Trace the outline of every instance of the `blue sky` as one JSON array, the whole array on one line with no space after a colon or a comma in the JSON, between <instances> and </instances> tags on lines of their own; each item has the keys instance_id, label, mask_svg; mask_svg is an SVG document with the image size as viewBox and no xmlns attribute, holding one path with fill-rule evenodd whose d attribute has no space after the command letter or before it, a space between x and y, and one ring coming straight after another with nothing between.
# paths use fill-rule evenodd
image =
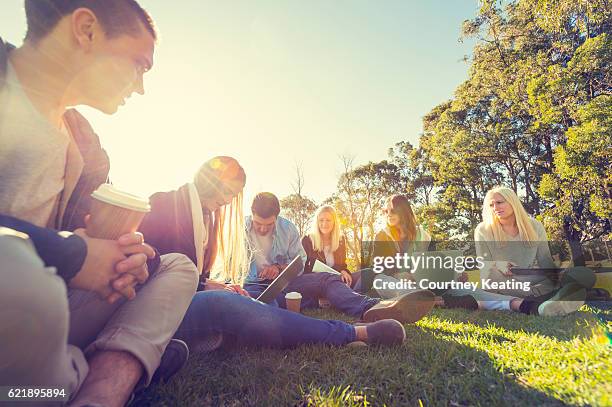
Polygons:
<instances>
[{"instance_id":1,"label":"blue sky","mask_svg":"<svg viewBox=\"0 0 612 407\"><path fill-rule=\"evenodd\" d=\"M273 0L193 1L141 0L141 4L152 14L161 33L153 70L145 76L145 96L134 95L115 116L107 116L87 108L79 109L89 118L110 155L113 181L120 187L142 194L174 188L190 180L201 163L214 155L222 154L237 157L247 172L247 199L258 191L267 190L284 196L290 193L295 163L301 162L305 177L305 192L319 202L333 193L341 170L340 155L353 155L357 164L384 159L390 146L401 140L416 142L421 131L421 120L434 106L452 97L454 89L467 77L468 65L461 59L472 52L473 41L458 42L462 22L474 16L477 10L476 0L379 0ZM0 36L19 45L25 31L23 0L2 0L0 7Z\"/></svg>"}]
</instances>

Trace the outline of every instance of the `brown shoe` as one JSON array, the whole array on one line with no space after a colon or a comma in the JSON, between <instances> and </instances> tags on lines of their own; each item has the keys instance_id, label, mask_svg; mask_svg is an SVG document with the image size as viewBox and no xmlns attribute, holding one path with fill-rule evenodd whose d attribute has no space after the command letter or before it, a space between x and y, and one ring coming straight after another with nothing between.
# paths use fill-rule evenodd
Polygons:
<instances>
[{"instance_id":1,"label":"brown shoe","mask_svg":"<svg viewBox=\"0 0 612 407\"><path fill-rule=\"evenodd\" d=\"M367 338L365 341L359 340L347 344L348 347L366 347L370 345L397 346L402 344L406 338L406 333L402 324L396 320L390 319L381 320L371 323L355 324L355 326L366 326Z\"/></svg>"},{"instance_id":2,"label":"brown shoe","mask_svg":"<svg viewBox=\"0 0 612 407\"><path fill-rule=\"evenodd\" d=\"M435 295L430 290L416 290L387 300L383 300L366 311L363 315L362 319L366 322L372 322L385 319L394 319L402 323L414 323L430 312L434 305L435 301Z\"/></svg>"}]
</instances>

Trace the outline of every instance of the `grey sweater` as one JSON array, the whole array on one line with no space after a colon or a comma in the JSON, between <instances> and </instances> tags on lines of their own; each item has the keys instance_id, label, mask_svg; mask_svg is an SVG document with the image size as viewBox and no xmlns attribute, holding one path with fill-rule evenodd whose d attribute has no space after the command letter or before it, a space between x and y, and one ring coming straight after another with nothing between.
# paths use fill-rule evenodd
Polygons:
<instances>
[{"instance_id":1,"label":"grey sweater","mask_svg":"<svg viewBox=\"0 0 612 407\"><path fill-rule=\"evenodd\" d=\"M520 241L520 236L511 237L507 235L507 241L503 242L498 242L494 241L493 232L481 223L476 227L474 235L477 256L483 257L485 261L506 261L514 263L520 267L525 268L554 268L556 266L552 258L548 244L548 239L543 225L537 219L531 218L530 219L537 233L538 237L537 242L524 242Z\"/></svg>"}]
</instances>

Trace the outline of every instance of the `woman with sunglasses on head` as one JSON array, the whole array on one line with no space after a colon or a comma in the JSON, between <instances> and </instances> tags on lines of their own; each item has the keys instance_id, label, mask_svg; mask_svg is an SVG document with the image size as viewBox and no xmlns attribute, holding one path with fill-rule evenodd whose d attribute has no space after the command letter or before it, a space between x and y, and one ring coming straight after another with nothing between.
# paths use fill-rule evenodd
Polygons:
<instances>
[{"instance_id":1,"label":"woman with sunglasses on head","mask_svg":"<svg viewBox=\"0 0 612 407\"><path fill-rule=\"evenodd\" d=\"M393 257L397 254L420 252L426 251L430 245L431 241L431 236L417 221L409 201L404 195L397 194L391 196L386 199L384 207L382 211L385 216L386 226L376 234L374 244L373 257ZM401 278L410 278L410 269L393 267L394 268L387 268L385 272L376 276L377 279L388 282L394 282ZM383 289L378 289L379 294L384 298L388 298L392 296L397 295L405 290Z\"/></svg>"},{"instance_id":2,"label":"woman with sunglasses on head","mask_svg":"<svg viewBox=\"0 0 612 407\"><path fill-rule=\"evenodd\" d=\"M418 224L408 199L403 195L396 194L391 196L386 199L383 212L386 216L386 226L376 234L373 244L372 259L379 257L395 257L400 254L426 251L431 241L431 237L422 226ZM390 268L385 268L384 272L375 274L373 284L376 290L381 297L386 299L402 295L410 292L412 296L419 299L415 303L423 315L427 314L433 307L435 297L432 291L421 289L410 289L380 288L396 285L402 279L413 280L410 269L395 266ZM362 280L367 279L367 275L371 273L370 269L362 270ZM364 289L368 289L370 283L364 282Z\"/></svg>"},{"instance_id":3,"label":"woman with sunglasses on head","mask_svg":"<svg viewBox=\"0 0 612 407\"><path fill-rule=\"evenodd\" d=\"M339 321L314 319L283 309L267 305L250 298L240 285L250 263L246 243L242 199L243 190L246 180L245 172L236 160L230 157L215 157L204 164L197 173L194 182L185 185L175 191L154 194L151 198L151 212L146 216L140 229L150 242L162 253L169 251L182 253L190 257L201 273L200 292L196 293L174 338L185 341L194 352L213 350L220 346L224 338L242 346L261 346L279 348L289 348L304 344L322 343L339 346L358 341L374 344L392 345L402 343L405 338L404 328L399 322L389 319L358 326Z\"/></svg>"}]
</instances>

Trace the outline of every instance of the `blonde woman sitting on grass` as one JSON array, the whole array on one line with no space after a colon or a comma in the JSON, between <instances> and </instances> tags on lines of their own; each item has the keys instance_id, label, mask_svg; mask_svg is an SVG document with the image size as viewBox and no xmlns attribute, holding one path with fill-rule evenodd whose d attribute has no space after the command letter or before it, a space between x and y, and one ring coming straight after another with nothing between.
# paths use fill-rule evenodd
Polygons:
<instances>
[{"instance_id":1,"label":"blonde woman sitting on grass","mask_svg":"<svg viewBox=\"0 0 612 407\"><path fill-rule=\"evenodd\" d=\"M568 314L577 310L584 304L587 289L593 286L595 279L593 272L585 267L575 267L564 270L559 269L552 258L545 229L539 221L528 215L515 192L510 188L499 186L488 191L483 202L482 214L483 220L475 229L474 237L477 256L484 258L485 267L481 271L481 280L489 280L498 284L502 288L486 291L505 296L501 297L490 297L488 293L483 296L479 289L473 296L472 306L484 309L504 309L530 314L551 316ZM528 287L528 292L517 287Z\"/></svg>"},{"instance_id":2,"label":"blonde woman sitting on grass","mask_svg":"<svg viewBox=\"0 0 612 407\"><path fill-rule=\"evenodd\" d=\"M352 273L348 270L347 263L347 250L346 239L341 230L336 212L333 206L327 205L323 205L317 209L314 215L307 235L302 238L302 245L306 253L307 257L304 273L312 272L314 265L317 260L325 264L340 273L342 281L352 288L358 283L360 272Z\"/></svg>"}]
</instances>

